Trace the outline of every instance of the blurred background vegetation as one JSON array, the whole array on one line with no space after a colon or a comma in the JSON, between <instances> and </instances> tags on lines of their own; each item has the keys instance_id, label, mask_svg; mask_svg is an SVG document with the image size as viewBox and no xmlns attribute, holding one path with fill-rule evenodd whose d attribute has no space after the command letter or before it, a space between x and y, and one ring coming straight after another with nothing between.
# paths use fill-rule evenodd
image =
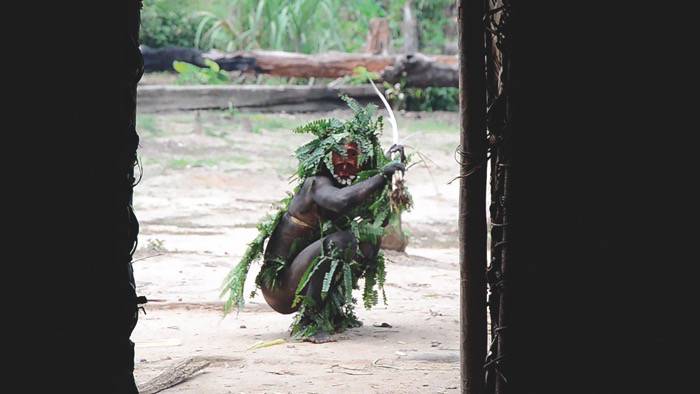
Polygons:
<instances>
[{"instance_id":1,"label":"blurred background vegetation","mask_svg":"<svg viewBox=\"0 0 700 394\"><path fill-rule=\"evenodd\" d=\"M360 51L366 40L370 19L378 17L386 18L389 22L394 52L401 52L403 41L401 30L405 0L143 0L141 43L154 48L170 46L197 47L204 50L215 49L227 51L259 49L312 53L331 51L352 52ZM455 0L414 0L412 4L418 24L419 32L420 51L429 54L445 53L445 48L456 41Z\"/></svg>"},{"instance_id":2,"label":"blurred background vegetation","mask_svg":"<svg viewBox=\"0 0 700 394\"><path fill-rule=\"evenodd\" d=\"M153 48L173 46L197 48L206 51L212 49L231 51L262 49L308 53L321 53L330 51L351 52L362 52L367 40L370 21L374 18L384 18L388 21L391 37L391 53L401 53L404 45L402 30L406 0L144 0L142 12L141 43ZM419 51L428 54L447 54L456 46L457 34L455 0L413 0L411 5L418 27ZM458 88L406 88L402 82L395 85L385 84L387 97L397 109L411 111L456 110L458 106ZM179 74L177 84L210 84L245 83L249 77L230 78L216 67L203 68L181 63L175 68ZM254 84L307 84L307 79L266 76L256 76ZM357 73L346 82L351 84L366 83L369 75L366 71Z\"/></svg>"}]
</instances>

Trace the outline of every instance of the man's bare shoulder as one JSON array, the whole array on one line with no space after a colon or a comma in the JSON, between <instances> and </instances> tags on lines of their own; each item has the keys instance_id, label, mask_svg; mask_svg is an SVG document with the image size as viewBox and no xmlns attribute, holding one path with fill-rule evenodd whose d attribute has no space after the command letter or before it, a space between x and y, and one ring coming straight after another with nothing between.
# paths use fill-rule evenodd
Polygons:
<instances>
[{"instance_id":1,"label":"man's bare shoulder","mask_svg":"<svg viewBox=\"0 0 700 394\"><path fill-rule=\"evenodd\" d=\"M321 186L332 185L331 181L328 177L320 175L319 175L307 178L305 182L304 183L304 187L310 187L315 185L317 186Z\"/></svg>"}]
</instances>

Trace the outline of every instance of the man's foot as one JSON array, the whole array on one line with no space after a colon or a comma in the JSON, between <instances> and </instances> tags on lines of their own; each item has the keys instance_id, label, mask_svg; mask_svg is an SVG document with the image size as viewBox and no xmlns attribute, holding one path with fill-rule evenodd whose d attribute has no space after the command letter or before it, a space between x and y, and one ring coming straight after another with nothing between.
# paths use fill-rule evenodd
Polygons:
<instances>
[{"instance_id":1,"label":"man's foot","mask_svg":"<svg viewBox=\"0 0 700 394\"><path fill-rule=\"evenodd\" d=\"M308 342L310 342L318 344L331 342L335 342L335 339L334 339L327 333L323 331L320 331L315 334L309 337L303 338L303 341Z\"/></svg>"}]
</instances>

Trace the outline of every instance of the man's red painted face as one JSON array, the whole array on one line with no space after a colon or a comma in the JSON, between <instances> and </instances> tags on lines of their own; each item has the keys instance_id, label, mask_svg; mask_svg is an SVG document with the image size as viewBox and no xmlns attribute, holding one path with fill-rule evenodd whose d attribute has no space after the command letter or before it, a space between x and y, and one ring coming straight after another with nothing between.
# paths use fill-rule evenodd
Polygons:
<instances>
[{"instance_id":1,"label":"man's red painted face","mask_svg":"<svg viewBox=\"0 0 700 394\"><path fill-rule=\"evenodd\" d=\"M358 165L358 160L359 150L357 144L354 142L349 142L344 145L347 152L346 156L336 152L332 152L332 161L334 168L334 173L333 175L336 181L342 185L349 185L356 177L359 170Z\"/></svg>"}]
</instances>

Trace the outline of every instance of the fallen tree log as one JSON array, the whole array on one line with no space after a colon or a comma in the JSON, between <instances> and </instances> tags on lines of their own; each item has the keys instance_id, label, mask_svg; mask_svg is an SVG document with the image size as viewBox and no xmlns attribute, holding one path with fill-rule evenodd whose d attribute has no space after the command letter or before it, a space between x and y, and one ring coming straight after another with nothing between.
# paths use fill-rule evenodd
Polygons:
<instances>
[{"instance_id":1,"label":"fallen tree log","mask_svg":"<svg viewBox=\"0 0 700 394\"><path fill-rule=\"evenodd\" d=\"M383 80L392 84L398 82L403 78L407 86L416 87L459 87L459 73L458 66L440 63L425 55L417 53L412 55L406 55L398 58L395 64L388 67L380 74Z\"/></svg>"},{"instance_id":2,"label":"fallen tree log","mask_svg":"<svg viewBox=\"0 0 700 394\"><path fill-rule=\"evenodd\" d=\"M202 55L217 62L223 70L262 73L271 75L288 77L321 78L336 78L353 74L353 69L359 66L364 66L368 71L380 72L394 63L395 59L390 56L386 56L366 54L336 53L328 53L311 55L279 51L251 51L231 53L224 53L216 51Z\"/></svg>"},{"instance_id":3,"label":"fallen tree log","mask_svg":"<svg viewBox=\"0 0 700 394\"><path fill-rule=\"evenodd\" d=\"M175 111L182 110L224 109L232 107L242 111L271 112L308 112L325 111L348 107L339 97L346 94L364 104L371 102L379 102L376 94L370 85L354 86L339 86L335 87L319 86L281 85L275 86L261 85L145 85L137 88L138 111L142 113Z\"/></svg>"},{"instance_id":4,"label":"fallen tree log","mask_svg":"<svg viewBox=\"0 0 700 394\"><path fill-rule=\"evenodd\" d=\"M194 48L176 47L152 48L142 45L140 48L143 58L145 72L166 71L173 71L172 65L174 60L186 62L201 67L206 67L202 56L202 52Z\"/></svg>"},{"instance_id":5,"label":"fallen tree log","mask_svg":"<svg viewBox=\"0 0 700 394\"><path fill-rule=\"evenodd\" d=\"M142 47L145 71L157 71L172 70L172 62L176 60L183 61L203 67L205 57L218 63L223 70L286 77L313 78L339 78L352 75L355 68L361 66L372 72L378 73L385 81L396 83L404 76L408 86L422 87L433 86L458 86L458 57L449 55L428 55L417 53L409 55L383 55L343 53L333 52L311 55L278 51L251 51L228 53L213 51L202 53L195 49L174 47L154 49Z\"/></svg>"},{"instance_id":6,"label":"fallen tree log","mask_svg":"<svg viewBox=\"0 0 700 394\"><path fill-rule=\"evenodd\" d=\"M408 75L407 81L414 86L458 86L458 60L457 56L435 55L425 55L421 54L390 56L366 54L330 53L311 55L296 53L276 51L254 51L231 53L212 51L202 55L217 62L223 70L260 73L283 77L322 78L338 78L352 75L355 68L361 66L365 67L368 71L378 73L383 76L386 72L389 81L397 81L404 70ZM438 78L435 84L430 84L430 78ZM413 73L426 75L409 75Z\"/></svg>"}]
</instances>

